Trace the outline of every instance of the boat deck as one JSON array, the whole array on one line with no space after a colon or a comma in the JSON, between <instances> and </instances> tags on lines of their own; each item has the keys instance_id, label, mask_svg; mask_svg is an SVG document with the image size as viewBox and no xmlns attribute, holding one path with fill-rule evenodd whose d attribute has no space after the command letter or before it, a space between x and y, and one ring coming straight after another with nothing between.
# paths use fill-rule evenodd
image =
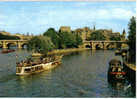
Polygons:
<instances>
[{"instance_id":1,"label":"boat deck","mask_svg":"<svg viewBox=\"0 0 137 99\"><path fill-rule=\"evenodd\" d=\"M136 65L135 64L131 64L124 62L125 65L131 69L135 71L136 71Z\"/></svg>"}]
</instances>

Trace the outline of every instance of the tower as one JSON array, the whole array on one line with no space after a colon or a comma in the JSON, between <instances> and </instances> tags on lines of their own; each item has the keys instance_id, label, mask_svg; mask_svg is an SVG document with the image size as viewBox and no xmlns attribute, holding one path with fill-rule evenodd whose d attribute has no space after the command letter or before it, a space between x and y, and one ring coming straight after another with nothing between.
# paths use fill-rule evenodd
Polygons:
<instances>
[{"instance_id":1,"label":"tower","mask_svg":"<svg viewBox=\"0 0 137 99\"><path fill-rule=\"evenodd\" d=\"M123 28L122 36L121 40L124 41L126 36L125 28L124 30Z\"/></svg>"}]
</instances>

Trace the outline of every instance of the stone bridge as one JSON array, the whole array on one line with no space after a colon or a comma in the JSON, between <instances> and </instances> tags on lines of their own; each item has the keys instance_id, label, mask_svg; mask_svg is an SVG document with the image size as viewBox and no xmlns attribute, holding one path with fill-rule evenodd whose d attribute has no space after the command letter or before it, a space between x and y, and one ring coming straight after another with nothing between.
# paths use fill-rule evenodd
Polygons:
<instances>
[{"instance_id":1,"label":"stone bridge","mask_svg":"<svg viewBox=\"0 0 137 99\"><path fill-rule=\"evenodd\" d=\"M118 48L122 46L122 44L126 44L128 42L124 41L84 41L82 46L85 47L90 47L91 49L95 49L99 48L103 49L114 48ZM11 46L9 45L14 45L18 47L19 48L23 48L23 46L27 44L27 40L0 40L0 47L4 48L8 48Z\"/></svg>"},{"instance_id":2,"label":"stone bridge","mask_svg":"<svg viewBox=\"0 0 137 99\"><path fill-rule=\"evenodd\" d=\"M5 48L9 48L11 46L9 45L14 45L18 47L19 48L23 48L23 46L27 44L27 40L0 40L0 47Z\"/></svg>"},{"instance_id":3,"label":"stone bridge","mask_svg":"<svg viewBox=\"0 0 137 99\"><path fill-rule=\"evenodd\" d=\"M83 43L83 47L90 47L92 49L97 49L98 48L103 49L116 48L121 48L121 46L124 46L122 45L127 46L128 46L126 41L84 41Z\"/></svg>"}]
</instances>

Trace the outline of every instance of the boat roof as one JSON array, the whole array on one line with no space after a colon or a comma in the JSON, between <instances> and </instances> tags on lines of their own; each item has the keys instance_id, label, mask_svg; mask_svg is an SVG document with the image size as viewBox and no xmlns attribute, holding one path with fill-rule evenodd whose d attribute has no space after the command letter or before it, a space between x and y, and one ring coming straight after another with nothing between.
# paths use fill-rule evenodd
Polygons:
<instances>
[{"instance_id":1,"label":"boat roof","mask_svg":"<svg viewBox=\"0 0 137 99\"><path fill-rule=\"evenodd\" d=\"M113 59L108 63L111 64L120 63L121 65L121 61L117 59Z\"/></svg>"}]
</instances>

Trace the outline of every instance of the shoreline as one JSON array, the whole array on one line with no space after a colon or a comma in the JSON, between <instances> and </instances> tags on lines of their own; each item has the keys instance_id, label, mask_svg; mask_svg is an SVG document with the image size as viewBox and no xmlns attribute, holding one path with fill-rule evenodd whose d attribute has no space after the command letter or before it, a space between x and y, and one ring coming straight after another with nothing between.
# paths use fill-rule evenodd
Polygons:
<instances>
[{"instance_id":1,"label":"shoreline","mask_svg":"<svg viewBox=\"0 0 137 99\"><path fill-rule=\"evenodd\" d=\"M70 48L68 49L60 49L54 50L50 52L48 52L48 55L61 54L66 54L74 52L85 51L86 50L90 50L90 48Z\"/></svg>"}]
</instances>

